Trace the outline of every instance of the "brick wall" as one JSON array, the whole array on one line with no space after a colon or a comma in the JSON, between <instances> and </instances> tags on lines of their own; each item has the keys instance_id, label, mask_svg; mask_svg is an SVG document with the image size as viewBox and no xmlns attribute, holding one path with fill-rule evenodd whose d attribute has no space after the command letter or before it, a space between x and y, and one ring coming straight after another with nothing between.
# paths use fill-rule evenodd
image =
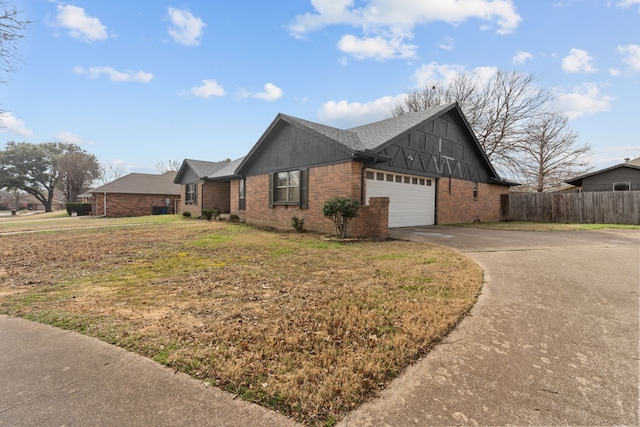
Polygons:
<instances>
[{"instance_id":1,"label":"brick wall","mask_svg":"<svg viewBox=\"0 0 640 427\"><path fill-rule=\"evenodd\" d=\"M227 182L199 181L197 187L197 203L186 203L186 185L181 185L181 202L177 213L190 212L193 217L200 217L202 209L212 209L216 208L220 209L222 213L228 213L230 210L230 201L229 192L230 184Z\"/></svg>"},{"instance_id":2,"label":"brick wall","mask_svg":"<svg viewBox=\"0 0 640 427\"><path fill-rule=\"evenodd\" d=\"M436 223L441 224L464 223L476 221L487 222L500 221L500 194L508 194L509 188L508 187L482 183L478 183L478 197L474 199L473 194L474 182L448 178L442 178L438 180Z\"/></svg>"},{"instance_id":3,"label":"brick wall","mask_svg":"<svg viewBox=\"0 0 640 427\"><path fill-rule=\"evenodd\" d=\"M248 223L282 229L291 229L291 218L295 216L305 220L305 229L331 234L335 232L334 224L322 215L321 206L326 200L337 196L348 197L361 201L361 174L363 165L355 161L309 168L308 173L309 188L308 209L301 210L296 206L283 206L279 205L269 208L269 181L271 175L250 176L246 178L246 211L244 216ZM353 220L349 227L349 236L367 237L377 239L383 239L387 237L388 214L388 198L384 198L369 206L362 206L359 212L359 217ZM232 196L231 205L231 212L242 216L238 209L238 202ZM231 185L231 194L237 194L237 181Z\"/></svg>"},{"instance_id":4,"label":"brick wall","mask_svg":"<svg viewBox=\"0 0 640 427\"><path fill-rule=\"evenodd\" d=\"M106 216L111 217L126 217L151 215L153 212L153 207L158 206L167 207L166 199L171 200L168 207L170 215L174 213L176 202L179 198L175 195L153 195L137 194L115 193L107 193L106 200ZM93 210L93 214L97 216L101 216L105 215L104 206L104 193L94 193Z\"/></svg>"},{"instance_id":5,"label":"brick wall","mask_svg":"<svg viewBox=\"0 0 640 427\"><path fill-rule=\"evenodd\" d=\"M230 182L222 182L208 181L210 182L205 182L202 188L202 198L201 198L204 209L212 209L216 208L221 210L222 213L229 213L230 209Z\"/></svg>"}]
</instances>

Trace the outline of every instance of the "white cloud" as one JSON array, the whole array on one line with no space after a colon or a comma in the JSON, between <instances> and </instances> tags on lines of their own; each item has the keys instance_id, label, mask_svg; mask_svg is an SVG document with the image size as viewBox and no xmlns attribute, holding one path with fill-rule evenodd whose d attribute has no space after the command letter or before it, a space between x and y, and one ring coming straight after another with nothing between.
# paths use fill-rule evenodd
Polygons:
<instances>
[{"instance_id":1,"label":"white cloud","mask_svg":"<svg viewBox=\"0 0 640 427\"><path fill-rule=\"evenodd\" d=\"M355 0L311 0L314 12L296 16L289 28L292 37L301 38L312 32L331 25L349 25L362 29L363 37L345 35L341 41L343 51L347 51L359 59L366 58L382 59L414 57L416 46L406 45L403 40L413 38L413 30L418 25L440 21L456 25L470 19L477 19L497 25L496 32L502 34L513 32L521 20L511 0L449 0L427 1L403 0L362 0L356 5ZM397 48L393 53L389 53L389 48Z\"/></svg>"},{"instance_id":2,"label":"white cloud","mask_svg":"<svg viewBox=\"0 0 640 427\"><path fill-rule=\"evenodd\" d=\"M225 96L225 89L214 80L202 80L202 85L200 86L191 88L190 91L194 96L205 98L210 98L214 96Z\"/></svg>"},{"instance_id":3,"label":"white cloud","mask_svg":"<svg viewBox=\"0 0 640 427\"><path fill-rule=\"evenodd\" d=\"M587 51L579 49L572 48L569 55L562 59L562 68L565 72L570 73L579 73L577 72L591 73L597 71L593 64L593 59Z\"/></svg>"},{"instance_id":4,"label":"white cloud","mask_svg":"<svg viewBox=\"0 0 640 427\"><path fill-rule=\"evenodd\" d=\"M95 142L93 141L84 140L83 138L76 134L66 131L58 131L54 136L54 140L56 141L78 145L95 145Z\"/></svg>"},{"instance_id":5,"label":"white cloud","mask_svg":"<svg viewBox=\"0 0 640 427\"><path fill-rule=\"evenodd\" d=\"M271 83L266 83L264 86L264 91L257 93L253 95L254 98L261 99L270 102L274 101L282 97L283 92L280 88L275 85Z\"/></svg>"},{"instance_id":6,"label":"white cloud","mask_svg":"<svg viewBox=\"0 0 640 427\"><path fill-rule=\"evenodd\" d=\"M0 114L0 132L6 132L15 134L20 136L24 138L30 138L35 136L34 132L26 127L23 120L18 119L10 112L4 112Z\"/></svg>"},{"instance_id":7,"label":"white cloud","mask_svg":"<svg viewBox=\"0 0 640 427\"><path fill-rule=\"evenodd\" d=\"M399 58L415 58L416 45L411 45L403 44L401 38L391 39L386 39L379 36L371 38L358 38L347 33L338 43L339 50L358 59L372 59L381 60Z\"/></svg>"},{"instance_id":8,"label":"white cloud","mask_svg":"<svg viewBox=\"0 0 640 427\"><path fill-rule=\"evenodd\" d=\"M623 8L630 7L634 5L639 5L640 7L640 0L621 0L617 2L617 7L621 7ZM640 13L640 8L639 11Z\"/></svg>"},{"instance_id":9,"label":"white cloud","mask_svg":"<svg viewBox=\"0 0 640 427\"><path fill-rule=\"evenodd\" d=\"M444 86L448 86L456 77L468 71L462 65L441 64L433 62L420 66L414 73L413 77L416 82L416 87L420 88L438 82L442 83ZM491 79L499 70L495 67L478 67L470 71L481 86Z\"/></svg>"},{"instance_id":10,"label":"white cloud","mask_svg":"<svg viewBox=\"0 0 640 427\"><path fill-rule=\"evenodd\" d=\"M633 71L640 71L640 45L629 44L631 45L619 46L618 45L617 52L623 56L623 61L630 66Z\"/></svg>"},{"instance_id":11,"label":"white cloud","mask_svg":"<svg viewBox=\"0 0 640 427\"><path fill-rule=\"evenodd\" d=\"M609 70L609 74L614 77L620 76L622 73L619 69L615 68L610 68Z\"/></svg>"},{"instance_id":12,"label":"white cloud","mask_svg":"<svg viewBox=\"0 0 640 427\"><path fill-rule=\"evenodd\" d=\"M168 10L170 20L172 25L168 31L170 36L178 43L188 46L195 46L199 45L203 30L206 25L199 17L195 17L189 10L169 7Z\"/></svg>"},{"instance_id":13,"label":"white cloud","mask_svg":"<svg viewBox=\"0 0 640 427\"><path fill-rule=\"evenodd\" d=\"M80 66L77 66L73 68L74 73L89 76L89 78L95 79L104 74L108 76L111 81L116 82L131 82L148 83L154 78L153 74L142 71L135 72L130 70L120 71L115 70L113 67L107 66L96 66L86 69Z\"/></svg>"},{"instance_id":14,"label":"white cloud","mask_svg":"<svg viewBox=\"0 0 640 427\"><path fill-rule=\"evenodd\" d=\"M455 46L454 39L450 37L446 36L442 38L442 40L438 43L438 47L444 50L453 50Z\"/></svg>"},{"instance_id":15,"label":"white cloud","mask_svg":"<svg viewBox=\"0 0 640 427\"><path fill-rule=\"evenodd\" d=\"M71 37L87 42L92 42L98 40L105 40L108 36L106 26L103 25L98 18L87 16L84 8L71 5L63 5L59 4L57 7L58 13L56 21L56 25L68 29Z\"/></svg>"},{"instance_id":16,"label":"white cloud","mask_svg":"<svg viewBox=\"0 0 640 427\"><path fill-rule=\"evenodd\" d=\"M515 56L513 57L512 62L514 64L522 64L528 60L533 59L533 55L531 53L524 51L517 51Z\"/></svg>"},{"instance_id":17,"label":"white cloud","mask_svg":"<svg viewBox=\"0 0 640 427\"><path fill-rule=\"evenodd\" d=\"M598 86L592 83L586 83L578 87L569 93L561 93L557 94L554 105L557 110L565 113L569 119L574 119L584 115L593 114L603 112L610 111L612 102L615 98L607 95L601 94Z\"/></svg>"},{"instance_id":18,"label":"white cloud","mask_svg":"<svg viewBox=\"0 0 640 427\"><path fill-rule=\"evenodd\" d=\"M345 128L353 127L365 123L380 120L390 116L391 109L403 100L404 94L393 97L388 95L366 103L353 102L349 102L345 100L337 101L330 101L325 103L318 112L318 116L321 121L338 127Z\"/></svg>"}]
</instances>

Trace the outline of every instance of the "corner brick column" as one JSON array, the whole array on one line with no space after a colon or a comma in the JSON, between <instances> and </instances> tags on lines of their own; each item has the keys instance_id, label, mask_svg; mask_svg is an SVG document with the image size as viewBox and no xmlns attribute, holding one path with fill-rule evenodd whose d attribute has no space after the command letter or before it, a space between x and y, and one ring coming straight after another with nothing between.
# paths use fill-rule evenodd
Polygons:
<instances>
[{"instance_id":1,"label":"corner brick column","mask_svg":"<svg viewBox=\"0 0 640 427\"><path fill-rule=\"evenodd\" d=\"M371 197L369 200L369 215L367 227L367 237L378 240L383 240L388 238L389 197Z\"/></svg>"}]
</instances>

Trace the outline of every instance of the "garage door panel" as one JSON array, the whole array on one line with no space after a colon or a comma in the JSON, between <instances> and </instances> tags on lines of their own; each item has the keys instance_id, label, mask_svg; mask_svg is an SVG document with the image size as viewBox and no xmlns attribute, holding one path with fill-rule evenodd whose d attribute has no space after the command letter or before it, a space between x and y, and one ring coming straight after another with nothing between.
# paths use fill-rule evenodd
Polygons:
<instances>
[{"instance_id":1,"label":"garage door panel","mask_svg":"<svg viewBox=\"0 0 640 427\"><path fill-rule=\"evenodd\" d=\"M390 202L389 209L389 228L409 226L432 225L435 223L435 185L426 185L427 178L418 176L395 174L393 181L386 181L387 172L378 171L374 171L373 177L377 177L377 173L385 173L385 180L367 179L366 186L367 196L367 200L371 197L389 197ZM402 176L401 183L395 179L398 175ZM409 177L409 183L405 183L405 177ZM414 178L417 179L418 184L413 184ZM432 183L436 180L431 178ZM422 180L423 185L419 185Z\"/></svg>"}]
</instances>

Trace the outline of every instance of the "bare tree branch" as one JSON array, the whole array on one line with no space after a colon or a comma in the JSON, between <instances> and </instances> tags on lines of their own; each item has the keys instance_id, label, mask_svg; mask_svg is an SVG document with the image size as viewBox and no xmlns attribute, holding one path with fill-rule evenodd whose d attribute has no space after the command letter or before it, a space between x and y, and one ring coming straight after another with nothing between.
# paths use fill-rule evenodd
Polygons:
<instances>
[{"instance_id":1,"label":"bare tree branch","mask_svg":"<svg viewBox=\"0 0 640 427\"><path fill-rule=\"evenodd\" d=\"M577 134L568 127L568 119L559 112L541 114L529 121L523 133L518 149L518 165L520 174L525 182L529 184L531 190L541 192L560 188L567 176L584 174L590 169L587 156L591 153L591 147L587 145L580 145L577 141Z\"/></svg>"}]
</instances>

